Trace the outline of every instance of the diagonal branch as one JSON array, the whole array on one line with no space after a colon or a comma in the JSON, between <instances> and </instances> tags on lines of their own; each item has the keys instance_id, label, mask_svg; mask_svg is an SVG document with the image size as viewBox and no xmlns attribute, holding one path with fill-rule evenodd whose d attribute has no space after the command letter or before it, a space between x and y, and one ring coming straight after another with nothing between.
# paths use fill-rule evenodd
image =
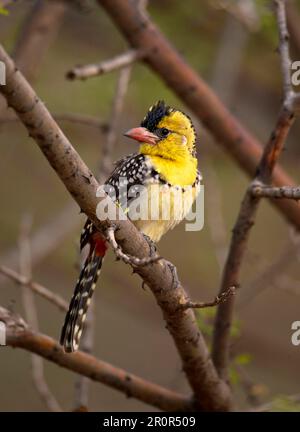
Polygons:
<instances>
[{"instance_id":1,"label":"diagonal branch","mask_svg":"<svg viewBox=\"0 0 300 432\"><path fill-rule=\"evenodd\" d=\"M66 73L66 78L70 80L80 79L82 80L93 77L97 76L117 70L125 67L130 65L143 57L142 51L130 50L126 52L111 59L104 61L100 63L92 64L81 66L77 66L72 69Z\"/></svg>"},{"instance_id":2,"label":"diagonal branch","mask_svg":"<svg viewBox=\"0 0 300 432\"><path fill-rule=\"evenodd\" d=\"M73 202L68 204L54 216L45 224L32 233L30 241L31 245L31 256L32 266L33 266L40 262L48 255L58 247L64 240L76 227L79 223L78 219L72 217L76 208ZM1 262L10 267L16 267L18 263L18 247L14 246L0 256L0 262ZM0 286L3 280L0 276Z\"/></svg>"},{"instance_id":3,"label":"diagonal branch","mask_svg":"<svg viewBox=\"0 0 300 432\"><path fill-rule=\"evenodd\" d=\"M62 367L85 376L94 381L102 383L124 393L128 397L133 397L162 410L169 411L189 411L193 409L191 401L186 397L157 385L93 357L80 351L70 355L65 353L57 342L49 337L40 333L33 332L19 316L16 316L4 308L0 307L0 320L6 324L6 342L8 346L21 348L36 354Z\"/></svg>"},{"instance_id":4,"label":"diagonal branch","mask_svg":"<svg viewBox=\"0 0 300 432\"><path fill-rule=\"evenodd\" d=\"M13 270L4 266L0 265L0 274L5 276L14 281L20 285L26 287L30 289L35 293L39 295L55 305L61 310L65 312L68 310L68 303L59 295L51 291L42 285L32 280L19 274Z\"/></svg>"},{"instance_id":5,"label":"diagonal branch","mask_svg":"<svg viewBox=\"0 0 300 432\"><path fill-rule=\"evenodd\" d=\"M51 116L44 104L40 101L27 81L16 68L4 49L0 45L0 60L6 64L7 84L0 87L0 91L6 98L9 105L14 109L45 156L79 206L93 222L98 229L104 233L112 223L117 227L115 234L118 243L126 254L142 258L149 256L149 245L142 235L129 220L99 221L96 215L96 208L100 200L96 195L99 186L95 178ZM174 289L173 282L173 274L169 264L162 260L145 266L139 266L136 270L153 293L166 321L168 329L173 338L183 364L183 368L194 394L196 405L203 410L229 410L231 405L231 392L225 383L220 380L210 358L207 346L198 328L193 310L182 311L178 310L178 304L188 296L180 283ZM118 210L106 195L105 199L116 211Z\"/></svg>"}]
</instances>

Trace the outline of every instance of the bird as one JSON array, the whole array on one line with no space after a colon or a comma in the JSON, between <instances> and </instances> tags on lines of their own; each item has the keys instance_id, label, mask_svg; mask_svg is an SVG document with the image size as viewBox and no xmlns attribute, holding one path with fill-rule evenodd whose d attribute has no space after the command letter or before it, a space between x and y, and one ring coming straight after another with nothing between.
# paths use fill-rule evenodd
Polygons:
<instances>
[{"instance_id":1,"label":"bird","mask_svg":"<svg viewBox=\"0 0 300 432\"><path fill-rule=\"evenodd\" d=\"M199 170L196 152L196 133L191 118L181 110L170 107L162 99L150 107L140 126L131 129L123 135L140 143L138 152L128 155L117 162L111 174L106 181L105 185L115 189L114 202L126 211L130 220L130 211L137 198L130 198L127 189L121 193L121 179L127 178L127 185L131 187L144 187L147 192L150 187L156 187L162 199L160 203L169 201L173 210L177 210L175 196L181 198L184 204L174 218L174 213L170 212L170 218L162 218L160 212L157 218L131 219L136 228L145 236L150 245L155 246L162 236L180 222L186 215L190 209L200 190L202 176ZM81 233L80 244L81 250L88 245L89 251L79 276L61 332L60 342L65 352L70 353L78 350L87 312L101 269L104 257L108 248L107 241L88 218ZM146 193L146 198L149 203L149 198Z\"/></svg>"}]
</instances>

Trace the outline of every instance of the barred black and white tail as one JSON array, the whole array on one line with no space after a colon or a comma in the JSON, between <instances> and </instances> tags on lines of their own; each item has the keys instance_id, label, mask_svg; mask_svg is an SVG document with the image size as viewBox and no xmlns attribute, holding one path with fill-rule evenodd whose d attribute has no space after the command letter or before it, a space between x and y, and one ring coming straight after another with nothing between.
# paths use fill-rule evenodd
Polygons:
<instances>
[{"instance_id":1,"label":"barred black and white tail","mask_svg":"<svg viewBox=\"0 0 300 432\"><path fill-rule=\"evenodd\" d=\"M87 312L101 269L103 257L96 253L96 248L94 248L89 254L86 260L83 268L81 272L73 294L61 333L60 342L66 352L73 352L78 350L80 340Z\"/></svg>"}]
</instances>

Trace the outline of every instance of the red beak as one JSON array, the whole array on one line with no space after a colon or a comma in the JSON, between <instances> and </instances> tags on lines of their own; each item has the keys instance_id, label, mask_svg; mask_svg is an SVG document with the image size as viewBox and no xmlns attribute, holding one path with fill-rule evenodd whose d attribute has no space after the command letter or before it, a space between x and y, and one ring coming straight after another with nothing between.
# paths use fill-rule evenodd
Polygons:
<instances>
[{"instance_id":1,"label":"red beak","mask_svg":"<svg viewBox=\"0 0 300 432\"><path fill-rule=\"evenodd\" d=\"M125 136L133 139L137 141L154 145L158 142L159 138L154 134L150 132L150 131L143 127L139 127L131 129L124 134Z\"/></svg>"}]
</instances>

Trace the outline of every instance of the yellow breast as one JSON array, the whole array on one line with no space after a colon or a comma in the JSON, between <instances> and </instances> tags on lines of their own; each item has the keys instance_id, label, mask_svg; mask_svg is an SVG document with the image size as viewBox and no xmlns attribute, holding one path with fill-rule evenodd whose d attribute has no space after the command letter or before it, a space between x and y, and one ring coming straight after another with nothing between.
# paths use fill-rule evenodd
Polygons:
<instances>
[{"instance_id":1,"label":"yellow breast","mask_svg":"<svg viewBox=\"0 0 300 432\"><path fill-rule=\"evenodd\" d=\"M154 242L158 242L165 233L176 226L187 214L190 210L195 199L200 189L200 184L188 187L184 189L180 187L170 187L169 185L155 184L149 184L140 197L135 200L133 205L130 206L128 214L133 223L138 229L151 238ZM138 216L136 211L138 211Z\"/></svg>"},{"instance_id":2,"label":"yellow breast","mask_svg":"<svg viewBox=\"0 0 300 432\"><path fill-rule=\"evenodd\" d=\"M163 179L171 185L176 185L184 187L194 184L197 174L197 158L188 157L183 159L171 160L157 156L150 156L151 162L154 168L160 175Z\"/></svg>"}]
</instances>

